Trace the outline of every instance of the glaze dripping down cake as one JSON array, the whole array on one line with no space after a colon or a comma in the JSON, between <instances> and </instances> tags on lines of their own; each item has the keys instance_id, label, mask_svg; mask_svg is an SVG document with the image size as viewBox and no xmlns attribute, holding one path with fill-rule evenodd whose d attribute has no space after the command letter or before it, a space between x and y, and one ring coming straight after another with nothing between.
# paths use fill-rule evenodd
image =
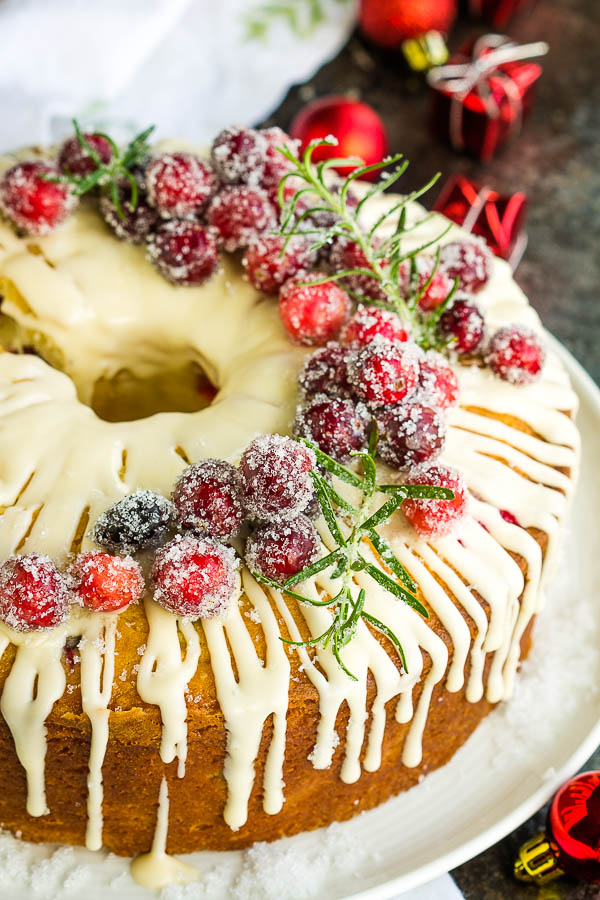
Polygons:
<instances>
[{"instance_id":1,"label":"glaze dripping down cake","mask_svg":"<svg viewBox=\"0 0 600 900\"><path fill-rule=\"evenodd\" d=\"M463 231L410 200L403 203L402 263L391 285L384 255L362 256L322 197L294 214L305 223L314 206L313 230L331 229L321 252L296 233L284 249L274 196L281 178L303 175L273 149L286 135L232 129L216 139L210 163L175 145L155 149L132 168L139 199L102 140L71 143L71 163L29 153L2 161L0 244L1 335L5 352L0 353L0 713L0 823L26 840L71 843L131 856L149 851L168 790L168 852L242 847L349 818L414 785L426 773L447 762L496 703L509 697L556 559L577 465L576 398L558 357L544 346L540 323L505 264ZM353 460L349 451L365 451L378 421L377 479L390 490L371 493L373 513L403 484L449 487L447 499L401 501L361 542L363 566L345 574L349 603L363 602L337 660L333 641L310 643L331 628L340 573L325 567L287 592L276 585L340 546L352 531L341 503L357 505L357 486L316 466L315 446L366 479L369 463ZM377 193L362 206L356 193L344 212L364 230L401 202L397 195ZM212 476L235 522L220 533L197 511ZM280 439L276 464L251 463L259 437L294 433L309 444ZM280 507L265 513L265 495L252 499L255 472L279 498ZM342 531L337 538L322 508L337 497ZM102 165L104 173L74 207L81 181ZM306 467L288 483L293 460ZM190 584L189 551L198 583Z\"/></svg>"}]
</instances>

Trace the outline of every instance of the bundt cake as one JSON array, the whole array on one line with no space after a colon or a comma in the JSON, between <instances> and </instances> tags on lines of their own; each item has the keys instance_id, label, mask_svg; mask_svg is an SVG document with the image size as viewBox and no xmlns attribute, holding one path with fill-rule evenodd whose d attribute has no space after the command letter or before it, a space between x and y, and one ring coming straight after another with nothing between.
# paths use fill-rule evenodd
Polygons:
<instances>
[{"instance_id":1,"label":"bundt cake","mask_svg":"<svg viewBox=\"0 0 600 900\"><path fill-rule=\"evenodd\" d=\"M141 857L136 874L144 884L194 877L163 854L242 847L349 818L414 785L423 775L448 761L494 704L509 697L552 571L577 468L576 398L561 364L550 348L543 358L541 325L504 261L491 256L479 242L410 199L402 207L402 265L395 273L428 337L420 344L386 303L385 286L369 277L372 266L339 237L319 250L274 242L274 187L294 165L274 156L269 134L236 129L216 139L209 164L181 146L159 147L129 167L114 164L116 149L100 136L80 136L59 154L30 151L2 161L0 243L0 563L0 824L25 840L64 842ZM342 650L327 635L342 572L329 567L296 584L292 574L350 540L344 505L360 503L344 472L368 474L376 452L378 485L393 486L370 494L372 513L397 495L400 484L449 486L446 498L400 500L361 543L362 563L346 573L347 597L362 600ZM266 477L260 436L293 434L303 443L281 438L266 474L285 515L252 498L253 479ZM234 521L219 533L203 519L198 485L214 484ZM352 200L365 233L400 197L376 193L365 205ZM315 198L295 219L335 231L336 217ZM225 578L211 595L204 583L193 594L188 553L197 579ZM290 445L305 454L291 476ZM405 405L420 377L425 394ZM379 449L370 431L372 418L379 423ZM196 468L205 458L230 464ZM310 304L320 289L319 318ZM270 296L281 288L280 309Z\"/></svg>"}]
</instances>

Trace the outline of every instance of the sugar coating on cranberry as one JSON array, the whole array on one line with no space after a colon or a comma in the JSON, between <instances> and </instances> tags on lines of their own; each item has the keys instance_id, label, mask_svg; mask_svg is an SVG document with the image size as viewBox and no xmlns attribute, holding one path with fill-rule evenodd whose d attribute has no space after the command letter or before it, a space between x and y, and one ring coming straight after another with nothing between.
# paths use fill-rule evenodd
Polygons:
<instances>
[{"instance_id":1,"label":"sugar coating on cranberry","mask_svg":"<svg viewBox=\"0 0 600 900\"><path fill-rule=\"evenodd\" d=\"M458 405L459 387L457 376L441 354L434 351L427 351L420 362L420 369L417 389L420 401L440 409L449 409Z\"/></svg>"},{"instance_id":2,"label":"sugar coating on cranberry","mask_svg":"<svg viewBox=\"0 0 600 900\"><path fill-rule=\"evenodd\" d=\"M310 473L316 464L315 455L311 450L288 437L275 434L257 436L248 446L240 459L240 471L244 507L252 518L262 521L277 521L292 518L306 508L314 496L314 485Z\"/></svg>"},{"instance_id":3,"label":"sugar coating on cranberry","mask_svg":"<svg viewBox=\"0 0 600 900\"><path fill-rule=\"evenodd\" d=\"M6 171L0 179L0 211L19 228L30 235L44 235L49 233L66 219L77 204L77 200L68 185L45 180L45 177L59 177L61 173L57 166L41 162L26 162L17 164Z\"/></svg>"},{"instance_id":4,"label":"sugar coating on cranberry","mask_svg":"<svg viewBox=\"0 0 600 900\"><path fill-rule=\"evenodd\" d=\"M145 549L158 546L167 536L173 519L173 505L166 497L149 490L138 489L111 506L98 517L91 533L92 538L98 545L114 552L129 554Z\"/></svg>"},{"instance_id":5,"label":"sugar coating on cranberry","mask_svg":"<svg viewBox=\"0 0 600 900\"><path fill-rule=\"evenodd\" d=\"M468 507L468 493L463 477L456 469L439 464L414 468L406 479L406 483L411 484L430 485L446 488L454 492L454 499L446 500L406 499L402 505L402 510L407 519L421 536L435 539L449 534L457 523L466 515Z\"/></svg>"},{"instance_id":6,"label":"sugar coating on cranberry","mask_svg":"<svg viewBox=\"0 0 600 900\"><path fill-rule=\"evenodd\" d=\"M352 389L348 379L348 364L355 355L355 351L352 347L335 342L331 342L308 357L298 379L299 386L302 396L310 398L320 394L336 397L350 396Z\"/></svg>"},{"instance_id":7,"label":"sugar coating on cranberry","mask_svg":"<svg viewBox=\"0 0 600 900\"><path fill-rule=\"evenodd\" d=\"M385 310L378 307L364 305L360 304L343 329L340 335L340 341L355 346L364 346L377 338L382 338L392 341L405 342L409 340L409 333L405 325L397 314L391 310Z\"/></svg>"},{"instance_id":8,"label":"sugar coating on cranberry","mask_svg":"<svg viewBox=\"0 0 600 900\"><path fill-rule=\"evenodd\" d=\"M335 399L317 396L311 403L299 411L296 418L294 429L296 435L309 439L328 455L340 461L347 461L353 451L361 450L366 445L371 417L366 407L361 403L356 404L352 399Z\"/></svg>"},{"instance_id":9,"label":"sugar coating on cranberry","mask_svg":"<svg viewBox=\"0 0 600 900\"><path fill-rule=\"evenodd\" d=\"M211 197L216 193L218 182L216 176L207 162L190 153L177 152L162 154L151 159L146 168L145 173L148 201L163 217L188 218L201 214Z\"/></svg>"},{"instance_id":10,"label":"sugar coating on cranberry","mask_svg":"<svg viewBox=\"0 0 600 900\"><path fill-rule=\"evenodd\" d=\"M66 581L48 556L35 554L9 557L0 567L0 619L16 631L24 632L50 629L62 623L68 616L70 604L70 595Z\"/></svg>"},{"instance_id":11,"label":"sugar coating on cranberry","mask_svg":"<svg viewBox=\"0 0 600 900\"><path fill-rule=\"evenodd\" d=\"M176 219L164 221L151 235L147 244L149 256L160 273L171 283L181 285L199 285L208 280L215 272L219 263L219 252L216 238L213 230L195 221Z\"/></svg>"},{"instance_id":12,"label":"sugar coating on cranberry","mask_svg":"<svg viewBox=\"0 0 600 900\"><path fill-rule=\"evenodd\" d=\"M378 338L359 350L356 356L349 364L349 377L356 396L365 402L374 406L399 403L412 394L416 388L419 372L419 362L422 352L413 342L401 344Z\"/></svg>"},{"instance_id":13,"label":"sugar coating on cranberry","mask_svg":"<svg viewBox=\"0 0 600 900\"><path fill-rule=\"evenodd\" d=\"M485 362L497 376L515 385L521 385L529 383L535 380L541 375L546 353L538 335L532 329L519 325L509 325L498 330L491 339L485 355Z\"/></svg>"},{"instance_id":14,"label":"sugar coating on cranberry","mask_svg":"<svg viewBox=\"0 0 600 900\"><path fill-rule=\"evenodd\" d=\"M82 177L89 175L97 169L97 163L76 135L64 141L59 151L58 158L58 164L61 170L67 174ZM83 136L86 142L98 156L102 164L107 165L111 162L113 155L113 150L109 141L101 134L86 133Z\"/></svg>"},{"instance_id":15,"label":"sugar coating on cranberry","mask_svg":"<svg viewBox=\"0 0 600 900\"><path fill-rule=\"evenodd\" d=\"M450 347L462 355L476 353L482 345L485 331L485 325L483 317L478 308L468 300L463 298L458 298L442 314L439 325L441 333L446 337L454 339Z\"/></svg>"},{"instance_id":16,"label":"sugar coating on cranberry","mask_svg":"<svg viewBox=\"0 0 600 900\"><path fill-rule=\"evenodd\" d=\"M155 587L154 598L160 605L177 615L193 619L218 616L225 611L237 585L237 570L239 563L234 550L207 537L198 537L187 534L177 536L156 553L152 570L152 577Z\"/></svg>"},{"instance_id":17,"label":"sugar coating on cranberry","mask_svg":"<svg viewBox=\"0 0 600 900\"><path fill-rule=\"evenodd\" d=\"M130 557L115 556L99 551L88 551L78 555L68 572L68 581L74 597L81 606L100 612L110 612L120 610L140 599L144 590L144 579L140 565Z\"/></svg>"},{"instance_id":18,"label":"sugar coating on cranberry","mask_svg":"<svg viewBox=\"0 0 600 900\"><path fill-rule=\"evenodd\" d=\"M260 189L254 189L245 185L236 185L222 188L212 200L207 211L207 220L217 233L221 244L226 251L230 252L247 247L267 232L275 230L277 223L277 214L273 204L266 193Z\"/></svg>"},{"instance_id":19,"label":"sugar coating on cranberry","mask_svg":"<svg viewBox=\"0 0 600 900\"><path fill-rule=\"evenodd\" d=\"M453 241L443 246L440 253L440 270L446 274L452 282L458 277L460 290L470 293L475 293L481 290L489 280L491 273L491 255L484 241L480 240Z\"/></svg>"},{"instance_id":20,"label":"sugar coating on cranberry","mask_svg":"<svg viewBox=\"0 0 600 900\"><path fill-rule=\"evenodd\" d=\"M416 294L421 294L418 302L419 308L426 312L430 312L437 308L445 301L453 287L453 281L445 271L440 268L433 272L434 261L424 257L416 258L417 276ZM426 287L429 280L430 284Z\"/></svg>"},{"instance_id":21,"label":"sugar coating on cranberry","mask_svg":"<svg viewBox=\"0 0 600 900\"><path fill-rule=\"evenodd\" d=\"M223 460L213 459L206 459L188 466L181 474L174 487L173 500L179 521L183 527L221 539L229 539L238 532L244 519L239 474L236 468Z\"/></svg>"},{"instance_id":22,"label":"sugar coating on cranberry","mask_svg":"<svg viewBox=\"0 0 600 900\"><path fill-rule=\"evenodd\" d=\"M338 237L332 246L329 257L330 264L334 272L338 273L346 270L361 269L371 270L371 266L367 260L359 244L349 239ZM375 300L385 301L387 296L378 279L367 274L356 273L343 277L341 284L350 292Z\"/></svg>"},{"instance_id":23,"label":"sugar coating on cranberry","mask_svg":"<svg viewBox=\"0 0 600 900\"><path fill-rule=\"evenodd\" d=\"M134 208L131 201L131 187L127 181L119 189L118 195L120 210L116 206L110 194L106 193L101 196L99 205L102 216L119 240L135 244L143 244L158 222L158 214L156 210L147 204L143 190L139 195Z\"/></svg>"},{"instance_id":24,"label":"sugar coating on cranberry","mask_svg":"<svg viewBox=\"0 0 600 900\"><path fill-rule=\"evenodd\" d=\"M276 235L264 235L251 244L245 252L242 262L250 282L257 290L270 295L276 295L284 282L306 268L310 268L316 261L317 253L310 249L311 245L307 239L299 236L291 238L285 247L286 238Z\"/></svg>"},{"instance_id":25,"label":"sugar coating on cranberry","mask_svg":"<svg viewBox=\"0 0 600 900\"><path fill-rule=\"evenodd\" d=\"M210 158L214 169L221 181L227 184L236 184L245 183L255 187L260 185L262 178L268 142L263 132L252 129L233 126L222 130L214 140L211 149Z\"/></svg>"},{"instance_id":26,"label":"sugar coating on cranberry","mask_svg":"<svg viewBox=\"0 0 600 900\"><path fill-rule=\"evenodd\" d=\"M280 152L279 148L287 147L297 157L300 144L280 128L276 126L265 129L260 132L266 141L266 148L261 179L262 186L270 193L277 191L281 178L293 169L293 164Z\"/></svg>"},{"instance_id":27,"label":"sugar coating on cranberry","mask_svg":"<svg viewBox=\"0 0 600 900\"><path fill-rule=\"evenodd\" d=\"M418 403L408 403L394 406L383 411L377 418L379 433L378 453L387 464L397 469L406 469L432 460L439 455L443 448L447 429L443 414L437 409Z\"/></svg>"},{"instance_id":28,"label":"sugar coating on cranberry","mask_svg":"<svg viewBox=\"0 0 600 900\"><path fill-rule=\"evenodd\" d=\"M323 345L337 336L350 314L351 302L346 292L333 281L311 284L310 281L319 281L321 276L317 274L300 274L294 278L288 280L281 289L279 297L279 310L281 319L289 335L294 342L305 345Z\"/></svg>"},{"instance_id":29,"label":"sugar coating on cranberry","mask_svg":"<svg viewBox=\"0 0 600 900\"><path fill-rule=\"evenodd\" d=\"M266 578L279 582L283 582L309 565L317 558L321 545L318 533L308 517L301 514L287 521L269 524L259 527L252 532L247 540L245 552L245 561L250 571L256 572Z\"/></svg>"}]
</instances>

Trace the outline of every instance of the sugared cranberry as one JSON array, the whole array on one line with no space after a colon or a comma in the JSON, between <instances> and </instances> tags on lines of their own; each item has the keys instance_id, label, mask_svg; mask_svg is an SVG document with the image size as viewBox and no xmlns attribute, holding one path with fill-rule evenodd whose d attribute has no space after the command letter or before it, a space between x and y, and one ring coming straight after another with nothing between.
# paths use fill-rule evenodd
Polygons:
<instances>
[{"instance_id":1,"label":"sugared cranberry","mask_svg":"<svg viewBox=\"0 0 600 900\"><path fill-rule=\"evenodd\" d=\"M363 403L355 404L351 399L333 399L317 397L313 402L299 412L295 424L295 433L310 440L326 453L336 459L342 461L349 459L352 451L362 449L366 444L371 417Z\"/></svg>"},{"instance_id":2,"label":"sugared cranberry","mask_svg":"<svg viewBox=\"0 0 600 900\"><path fill-rule=\"evenodd\" d=\"M329 257L330 265L335 273L355 269L363 269L372 270L360 246L355 242L339 236L332 246ZM345 288L353 293L374 300L386 301L387 296L380 283L376 278L365 274L359 273L345 276L341 282Z\"/></svg>"},{"instance_id":3,"label":"sugared cranberry","mask_svg":"<svg viewBox=\"0 0 600 900\"><path fill-rule=\"evenodd\" d=\"M416 289L417 295L424 291L418 302L419 308L426 312L433 311L445 301L453 286L453 280L439 267L432 276L433 262L422 258L417 260L417 269L418 275ZM425 290L425 286L431 277L431 281L429 285Z\"/></svg>"},{"instance_id":4,"label":"sugared cranberry","mask_svg":"<svg viewBox=\"0 0 600 900\"><path fill-rule=\"evenodd\" d=\"M57 177L61 175L60 170L56 166L40 162L26 162L17 164L6 171L0 180L0 210L19 228L29 234L36 235L48 234L66 219L77 203L77 199L72 193L68 185L44 180L45 177Z\"/></svg>"},{"instance_id":5,"label":"sugared cranberry","mask_svg":"<svg viewBox=\"0 0 600 900\"><path fill-rule=\"evenodd\" d=\"M88 551L80 554L69 569L68 579L75 598L83 607L100 612L110 612L119 610L140 599L144 589L144 580L141 568L131 557L114 556L100 551Z\"/></svg>"},{"instance_id":6,"label":"sugared cranberry","mask_svg":"<svg viewBox=\"0 0 600 900\"><path fill-rule=\"evenodd\" d=\"M111 551L129 554L158 545L166 538L173 519L173 505L167 498L149 490L138 489L104 511L97 519L92 532L93 540L99 545Z\"/></svg>"},{"instance_id":7,"label":"sugared cranberry","mask_svg":"<svg viewBox=\"0 0 600 900\"><path fill-rule=\"evenodd\" d=\"M540 376L545 359L545 351L539 337L532 329L519 325L509 325L500 329L493 335L485 356L485 361L496 375L510 383L520 385L532 382Z\"/></svg>"},{"instance_id":8,"label":"sugared cranberry","mask_svg":"<svg viewBox=\"0 0 600 900\"><path fill-rule=\"evenodd\" d=\"M59 149L58 164L61 170L67 174L84 177L97 170L97 164L75 134L66 140ZM113 151L110 142L100 134L85 133L84 137L86 142L98 156L102 164L107 165L112 161Z\"/></svg>"},{"instance_id":9,"label":"sugared cranberry","mask_svg":"<svg viewBox=\"0 0 600 900\"><path fill-rule=\"evenodd\" d=\"M416 387L419 371L419 348L411 343L400 344L382 339L378 339L362 348L349 365L349 377L356 397L375 406L399 403L412 394Z\"/></svg>"},{"instance_id":10,"label":"sugared cranberry","mask_svg":"<svg viewBox=\"0 0 600 900\"><path fill-rule=\"evenodd\" d=\"M119 239L134 244L140 244L144 243L151 231L156 227L158 220L158 214L156 210L147 204L144 191L140 191L135 208L131 204L131 186L126 180L119 190L120 215L109 193L102 195L99 206L104 219Z\"/></svg>"},{"instance_id":11,"label":"sugared cranberry","mask_svg":"<svg viewBox=\"0 0 600 900\"><path fill-rule=\"evenodd\" d=\"M207 213L207 218L211 226L216 229L220 243L226 251L231 252L248 246L266 233L275 229L277 224L277 217L275 209L267 194L259 189L253 189L245 185L224 187L217 193L210 204Z\"/></svg>"},{"instance_id":12,"label":"sugared cranberry","mask_svg":"<svg viewBox=\"0 0 600 900\"><path fill-rule=\"evenodd\" d=\"M198 285L208 280L217 268L219 261L218 245L213 231L195 221L174 219L164 222L151 235L148 241L148 253L158 270L170 283L182 285Z\"/></svg>"},{"instance_id":13,"label":"sugared cranberry","mask_svg":"<svg viewBox=\"0 0 600 900\"><path fill-rule=\"evenodd\" d=\"M260 132L265 139L267 144L264 160L264 166L262 174L262 185L270 194L277 191L281 178L293 168L292 163L279 151L279 147L288 147L297 157L299 142L294 140L279 127L270 127Z\"/></svg>"},{"instance_id":14,"label":"sugared cranberry","mask_svg":"<svg viewBox=\"0 0 600 900\"><path fill-rule=\"evenodd\" d=\"M392 407L383 411L377 418L380 437L378 445L378 453L384 461L394 468L404 469L433 460L443 449L446 431L446 424L442 413L437 409L418 403L411 403Z\"/></svg>"},{"instance_id":15,"label":"sugared cranberry","mask_svg":"<svg viewBox=\"0 0 600 900\"><path fill-rule=\"evenodd\" d=\"M228 539L238 532L244 519L238 470L226 461L214 459L206 459L188 466L181 474L175 485L173 499L179 520L183 527L192 529L220 539Z\"/></svg>"},{"instance_id":16,"label":"sugared cranberry","mask_svg":"<svg viewBox=\"0 0 600 900\"><path fill-rule=\"evenodd\" d=\"M350 314L351 302L345 291L334 282L330 281L313 285L307 282L320 280L318 274L300 274L294 278L288 280L281 289L279 299L279 311L283 324L293 341L306 345L324 345L330 340L336 337Z\"/></svg>"},{"instance_id":17,"label":"sugared cranberry","mask_svg":"<svg viewBox=\"0 0 600 900\"><path fill-rule=\"evenodd\" d=\"M310 250L310 243L306 238L294 237L290 240L282 256L282 252L285 242L285 238L275 235L264 235L248 247L244 255L242 263L246 270L250 282L257 290L267 294L275 295L286 281L306 268L310 268L316 261L316 253Z\"/></svg>"},{"instance_id":18,"label":"sugared cranberry","mask_svg":"<svg viewBox=\"0 0 600 900\"><path fill-rule=\"evenodd\" d=\"M0 619L13 629L24 632L52 628L62 623L68 617L70 597L66 581L48 556L29 554L22 556L14 556L7 559L0 567Z\"/></svg>"},{"instance_id":19,"label":"sugared cranberry","mask_svg":"<svg viewBox=\"0 0 600 900\"><path fill-rule=\"evenodd\" d=\"M345 326L340 335L340 340L344 343L356 346L364 346L379 337L392 341L406 342L409 338L409 333L399 316L391 310L385 310L378 307L359 305L356 311Z\"/></svg>"},{"instance_id":20,"label":"sugared cranberry","mask_svg":"<svg viewBox=\"0 0 600 900\"><path fill-rule=\"evenodd\" d=\"M457 339L452 343L452 347L460 354L471 354L477 352L482 343L484 335L484 319L478 308L467 300L460 298L453 302L451 306L444 311L440 319L440 330L444 336Z\"/></svg>"},{"instance_id":21,"label":"sugared cranberry","mask_svg":"<svg viewBox=\"0 0 600 900\"><path fill-rule=\"evenodd\" d=\"M454 500L444 500L408 499L402 503L402 510L408 520L418 533L427 538L437 538L449 534L457 523L466 515L468 503L468 494L462 475L453 468L438 464L414 469L406 480L408 484L431 485L446 488L454 492Z\"/></svg>"},{"instance_id":22,"label":"sugared cranberry","mask_svg":"<svg viewBox=\"0 0 600 900\"><path fill-rule=\"evenodd\" d=\"M440 409L448 409L458 405L459 386L457 378L454 372L446 362L443 356L433 351L428 351L420 361L420 371L418 385L419 398L422 402Z\"/></svg>"},{"instance_id":23,"label":"sugared cranberry","mask_svg":"<svg viewBox=\"0 0 600 900\"><path fill-rule=\"evenodd\" d=\"M222 130L212 144L210 157L213 167L222 182L229 184L236 184L245 183L255 187L261 183L268 143L263 133L253 129L234 127Z\"/></svg>"},{"instance_id":24,"label":"sugared cranberry","mask_svg":"<svg viewBox=\"0 0 600 900\"><path fill-rule=\"evenodd\" d=\"M446 244L441 248L440 259L440 270L446 274L452 282L458 277L460 290L470 293L475 293L482 289L489 279L491 272L491 256L484 241L457 241Z\"/></svg>"},{"instance_id":25,"label":"sugared cranberry","mask_svg":"<svg viewBox=\"0 0 600 900\"><path fill-rule=\"evenodd\" d=\"M156 553L152 570L152 576L155 587L154 597L159 604L176 615L193 619L214 617L224 612L236 587L236 572L238 565L234 550L219 543L210 538L201 538L188 534L184 536L178 535Z\"/></svg>"},{"instance_id":26,"label":"sugared cranberry","mask_svg":"<svg viewBox=\"0 0 600 900\"><path fill-rule=\"evenodd\" d=\"M260 435L252 441L241 456L240 471L244 505L250 516L258 520L277 521L292 518L305 509L314 495L314 486L310 473L316 464L313 452L290 438L276 434Z\"/></svg>"},{"instance_id":27,"label":"sugared cranberry","mask_svg":"<svg viewBox=\"0 0 600 900\"><path fill-rule=\"evenodd\" d=\"M348 363L355 353L354 348L330 341L326 346L315 351L306 361L298 379L300 389L304 397L313 397L318 394L323 394L335 397L342 397L351 395L351 386L348 380Z\"/></svg>"},{"instance_id":28,"label":"sugared cranberry","mask_svg":"<svg viewBox=\"0 0 600 900\"><path fill-rule=\"evenodd\" d=\"M147 165L145 173L148 201L162 216L183 219L193 217L200 214L216 191L218 183L215 175L208 163L193 154L179 152L163 154L153 157Z\"/></svg>"},{"instance_id":29,"label":"sugared cranberry","mask_svg":"<svg viewBox=\"0 0 600 900\"><path fill-rule=\"evenodd\" d=\"M320 548L320 541L317 531L308 517L304 515L299 515L285 522L270 524L257 528L249 537L246 544L245 558L246 564L250 570L276 582L283 582L300 571L316 559Z\"/></svg>"}]
</instances>

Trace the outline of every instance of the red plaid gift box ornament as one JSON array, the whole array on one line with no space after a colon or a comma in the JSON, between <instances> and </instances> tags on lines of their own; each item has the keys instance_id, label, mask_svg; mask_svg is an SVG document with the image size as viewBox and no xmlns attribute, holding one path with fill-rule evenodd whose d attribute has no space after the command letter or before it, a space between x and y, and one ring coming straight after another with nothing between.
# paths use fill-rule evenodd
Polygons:
<instances>
[{"instance_id":1,"label":"red plaid gift box ornament","mask_svg":"<svg viewBox=\"0 0 600 900\"><path fill-rule=\"evenodd\" d=\"M537 4L537 0L469 0L468 8L471 15L481 19L496 28L504 28L515 15L527 12L530 13Z\"/></svg>"},{"instance_id":2,"label":"red plaid gift box ornament","mask_svg":"<svg viewBox=\"0 0 600 900\"><path fill-rule=\"evenodd\" d=\"M544 55L548 52L548 44L541 42L519 45L502 35L490 34L481 37L444 65L431 70L427 77L433 91L433 125L438 134L449 141L456 150L467 151L482 160L488 160L512 136L519 132L524 117L530 109L533 98L533 87L542 73L541 66L523 60Z\"/></svg>"},{"instance_id":3,"label":"red plaid gift box ornament","mask_svg":"<svg viewBox=\"0 0 600 900\"><path fill-rule=\"evenodd\" d=\"M507 260L514 271L523 254L528 240L522 229L527 207L527 199L524 193L502 194L486 186L478 184L463 176L455 175L450 178L442 190L433 208L458 224L465 230L484 238L493 252L498 256Z\"/></svg>"}]
</instances>

